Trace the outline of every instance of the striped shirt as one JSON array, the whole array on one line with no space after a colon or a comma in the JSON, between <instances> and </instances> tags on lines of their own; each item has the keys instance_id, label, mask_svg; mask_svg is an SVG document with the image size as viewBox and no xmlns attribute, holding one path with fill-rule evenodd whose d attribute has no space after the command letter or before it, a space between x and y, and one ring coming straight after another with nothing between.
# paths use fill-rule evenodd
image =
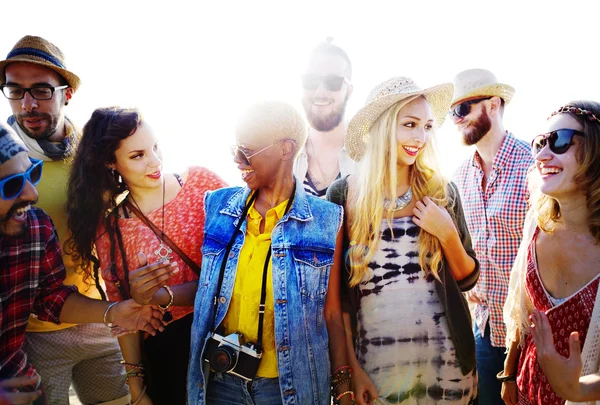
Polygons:
<instances>
[{"instance_id":1,"label":"striped shirt","mask_svg":"<svg viewBox=\"0 0 600 405\"><path fill-rule=\"evenodd\" d=\"M454 176L454 180L459 188L467 223L473 242L473 246L480 264L480 274L478 283L474 290L484 303L475 307L475 321L483 336L488 321L490 322L491 342L494 347L504 347L506 330L503 321L503 307L508 291L510 272L521 241L524 221L528 207L529 194L526 177L528 170L533 163L529 145L525 141L516 139L513 135L507 132L503 144L495 156L487 182L487 188L483 190L482 183L485 176L478 152L461 164Z\"/></svg>"}]
</instances>

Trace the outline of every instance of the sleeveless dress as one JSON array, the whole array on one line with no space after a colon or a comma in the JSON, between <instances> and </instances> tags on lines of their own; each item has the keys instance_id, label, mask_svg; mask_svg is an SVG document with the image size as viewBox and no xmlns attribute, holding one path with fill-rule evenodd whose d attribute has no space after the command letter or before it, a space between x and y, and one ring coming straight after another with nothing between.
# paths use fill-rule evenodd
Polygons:
<instances>
[{"instance_id":1,"label":"sleeveless dress","mask_svg":"<svg viewBox=\"0 0 600 405\"><path fill-rule=\"evenodd\" d=\"M527 260L527 269L525 277L525 285L528 296L535 308L541 311L545 311L551 326L554 342L557 351L561 356L569 357L569 337L572 331L578 331L582 348L584 346L600 280L600 274L574 294L562 300L556 300L546 290L541 280L537 264L535 248L535 243L540 231L537 227L529 246ZM550 385L537 360L537 355L532 335L527 334L520 357L518 370L517 384L519 393L518 400L519 405L562 405L566 402L556 394Z\"/></svg>"},{"instance_id":2,"label":"sleeveless dress","mask_svg":"<svg viewBox=\"0 0 600 405\"><path fill-rule=\"evenodd\" d=\"M477 393L476 369L463 377L448 326L444 308L438 297L433 276L425 277L418 261L418 238L420 230L412 221L412 216L393 219L393 234L384 219L381 225L381 235L377 251L369 265L371 271L359 285L360 297L360 308L357 316L358 326L357 357L362 367L374 383L380 396L378 403L407 405L411 404L460 405L474 404Z\"/></svg>"}]
</instances>

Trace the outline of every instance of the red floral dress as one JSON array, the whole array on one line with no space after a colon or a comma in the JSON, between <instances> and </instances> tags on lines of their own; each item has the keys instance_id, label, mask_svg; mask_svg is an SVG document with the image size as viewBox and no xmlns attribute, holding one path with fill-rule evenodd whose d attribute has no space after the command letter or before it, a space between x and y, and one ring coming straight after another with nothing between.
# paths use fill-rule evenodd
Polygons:
<instances>
[{"instance_id":1,"label":"red floral dress","mask_svg":"<svg viewBox=\"0 0 600 405\"><path fill-rule=\"evenodd\" d=\"M172 239L175 244L193 260L196 264L200 265L202 257L200 250L203 240L203 230L205 218L203 201L206 191L213 190L226 186L223 180L209 170L199 167L191 167L186 182L176 196L164 206L164 233ZM160 241L151 229L138 217L134 216L130 218L119 218L119 224L123 237L123 243L129 271L133 271L139 267L138 252L146 253L149 264L159 259L154 253L160 245ZM120 253L115 254L117 280L110 271L111 257L111 242L108 234L102 225L98 231L98 237L96 241L96 247L102 270L102 276L106 284L107 297L113 301L121 301L122 299L115 282L124 280L124 273ZM172 253L172 259L177 262L180 271L169 279L166 284L175 285L198 280L198 276L177 254ZM193 312L193 307L174 307L171 310L174 320L178 320L188 314ZM162 208L147 214L148 219L158 227L162 228Z\"/></svg>"},{"instance_id":2,"label":"red floral dress","mask_svg":"<svg viewBox=\"0 0 600 405\"><path fill-rule=\"evenodd\" d=\"M556 305L551 302L539 276L535 252L535 242L539 233L539 227L535 232L528 250L527 267L525 285L527 293L533 304L538 310L546 312L551 326L556 350L563 356L569 356L569 337L572 331L578 331L582 348L585 341L591 317L600 280L598 275L584 287L563 301ZM517 384L519 393L518 403L524 405L547 405L564 404L565 400L561 398L555 393L538 363L536 350L531 334L526 337L520 357Z\"/></svg>"}]
</instances>

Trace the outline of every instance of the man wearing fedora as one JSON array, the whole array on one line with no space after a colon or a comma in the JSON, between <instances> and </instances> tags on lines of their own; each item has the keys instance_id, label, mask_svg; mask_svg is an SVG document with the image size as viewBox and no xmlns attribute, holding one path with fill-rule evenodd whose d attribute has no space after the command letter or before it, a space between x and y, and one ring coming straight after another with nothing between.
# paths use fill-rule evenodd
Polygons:
<instances>
[{"instance_id":1,"label":"man wearing fedora","mask_svg":"<svg viewBox=\"0 0 600 405\"><path fill-rule=\"evenodd\" d=\"M295 161L294 174L298 180L303 182L304 190L310 194L324 199L330 184L339 177L343 177L355 171L355 162L349 157L344 148L344 141L346 133L346 123L344 119L346 105L353 91L353 87L351 83L352 71L351 61L343 49L331 43L332 38L327 38L325 42L320 43L310 52L307 68L301 78L303 90L302 103L309 124L308 139Z\"/></svg>"},{"instance_id":2,"label":"man wearing fedora","mask_svg":"<svg viewBox=\"0 0 600 405\"><path fill-rule=\"evenodd\" d=\"M526 177L528 169L533 163L529 145L504 129L503 122L504 107L511 101L514 91L513 87L498 82L493 73L483 69L471 69L459 73L454 80L455 89L450 114L466 145L475 145L476 150L473 155L460 165L454 177L460 192L466 219L476 253L481 266L478 284L467 295L467 299L475 305L475 332L477 367L479 378L479 399L481 404L504 405L501 396L501 383L495 376L504 369L506 332L503 320L503 306L507 296L511 268L521 240L524 221L528 207L529 196Z\"/></svg>"},{"instance_id":3,"label":"man wearing fedora","mask_svg":"<svg viewBox=\"0 0 600 405\"><path fill-rule=\"evenodd\" d=\"M70 168L69 159L76 148L79 135L77 128L65 115L65 109L80 85L79 77L67 69L63 54L59 48L41 37L26 36L19 40L4 60L0 62L0 85L3 95L7 98L13 113L7 121L27 147L29 157L44 161L44 175L37 187L39 192L39 207L49 214L54 223L61 243L69 237L65 210L66 198L66 189ZM71 381L81 401L87 404L95 404L114 401L110 404L128 404L128 391L124 383L125 372L123 366L119 363L122 357L116 339L111 337L109 329L101 324L80 325L64 324L57 325L31 317L28 323L25 351L41 376L49 404L63 405L68 403L68 392ZM67 274L65 284L76 285L83 294L92 298L100 298L100 293L92 286L83 280L82 272L76 272L76 264L70 255L62 252Z\"/></svg>"}]
</instances>

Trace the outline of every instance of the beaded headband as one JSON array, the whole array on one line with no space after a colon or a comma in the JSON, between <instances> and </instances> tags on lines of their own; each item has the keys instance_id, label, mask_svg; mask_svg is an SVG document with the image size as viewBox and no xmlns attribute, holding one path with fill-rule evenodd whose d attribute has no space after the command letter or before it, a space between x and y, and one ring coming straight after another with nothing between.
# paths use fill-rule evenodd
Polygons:
<instances>
[{"instance_id":1,"label":"beaded headband","mask_svg":"<svg viewBox=\"0 0 600 405\"><path fill-rule=\"evenodd\" d=\"M600 123L600 119L594 115L591 111L572 106L561 106L557 111L553 112L549 118L555 115L562 113L570 113L587 117L590 121L594 121L598 123Z\"/></svg>"}]
</instances>

